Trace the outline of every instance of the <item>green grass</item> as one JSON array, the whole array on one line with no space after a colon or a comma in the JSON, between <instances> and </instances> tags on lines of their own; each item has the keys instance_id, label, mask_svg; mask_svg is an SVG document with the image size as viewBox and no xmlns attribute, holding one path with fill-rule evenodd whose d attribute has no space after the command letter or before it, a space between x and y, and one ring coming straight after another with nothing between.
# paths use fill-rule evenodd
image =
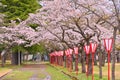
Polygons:
<instances>
[{"instance_id":1,"label":"green grass","mask_svg":"<svg viewBox=\"0 0 120 80\"><path fill-rule=\"evenodd\" d=\"M116 80L120 80L120 75L119 77L120 73L120 63L116 63L115 68L115 74ZM103 68L102 66L102 71L103 77L107 77L108 73L108 67L107 62ZM98 75L99 74L99 70L98 66L94 66L94 73ZM110 70L111 68L112 70L112 66L110 66ZM110 73L111 73L111 69L110 71ZM110 74L110 75L111 75L111 74Z\"/></svg>"},{"instance_id":2,"label":"green grass","mask_svg":"<svg viewBox=\"0 0 120 80\"><path fill-rule=\"evenodd\" d=\"M46 69L46 70L50 75L52 79L50 80L71 80L68 76L63 74L63 73L58 70L57 70L53 67L48 65Z\"/></svg>"},{"instance_id":3,"label":"green grass","mask_svg":"<svg viewBox=\"0 0 120 80\"><path fill-rule=\"evenodd\" d=\"M80 80L92 80L91 77L91 76L87 78L86 75L87 74L82 74L81 71L81 66L79 63L79 74L77 77L74 70L73 72L72 70L71 74L68 70L68 69L58 66L56 67L55 65L55 69L56 68L62 71L66 72L66 73L76 77ZM102 66L102 69L103 79L99 79L99 66L94 66L94 80L107 80L107 76L108 70L107 62L103 68ZM115 74L116 80L120 80L120 75L119 77L120 73L120 63L116 63L115 70ZM112 67L111 65L110 69ZM111 70L110 71L111 73ZM110 75L111 75L111 74L110 73Z\"/></svg>"},{"instance_id":4,"label":"green grass","mask_svg":"<svg viewBox=\"0 0 120 80\"><path fill-rule=\"evenodd\" d=\"M38 78L40 78L44 79L46 76L46 75L40 72L39 74L38 72Z\"/></svg>"},{"instance_id":5,"label":"green grass","mask_svg":"<svg viewBox=\"0 0 120 80\"><path fill-rule=\"evenodd\" d=\"M0 73L1 75L9 71L20 68L21 67L23 66L18 66L9 64L5 64L5 66L4 67L0 67Z\"/></svg>"},{"instance_id":6,"label":"green grass","mask_svg":"<svg viewBox=\"0 0 120 80\"><path fill-rule=\"evenodd\" d=\"M16 70L11 73L5 76L3 80L29 80L29 79L32 75L33 73L29 71L22 71Z\"/></svg>"},{"instance_id":7,"label":"green grass","mask_svg":"<svg viewBox=\"0 0 120 80\"><path fill-rule=\"evenodd\" d=\"M92 80L91 76L90 75L87 79L86 74L82 74L81 71L81 66L79 63L79 73L80 74L76 75L75 71L69 72L68 69L65 68L60 66L53 66L53 65L51 66L47 63L49 62L43 63L43 62L40 64L47 64L47 66L46 70L51 77L52 79L50 80L64 80L62 79L67 80L75 80L73 79L72 79L68 76L62 73L61 71L63 71L68 74L72 76L77 77L78 80ZM15 66L7 64L6 63L5 67L1 68L0 66L0 72L4 71L8 69L13 69L13 70L15 69L15 71L13 71L10 75L7 75L5 79L2 80L28 80L29 80L30 76L31 78L32 72L26 71L28 72L23 71L25 72L22 72L18 70L16 70L17 69L23 66L24 65L20 66ZM94 80L107 80L107 62L103 68L102 66L103 75L103 79L99 79L99 68L98 66L94 66ZM120 73L120 64L116 64L116 73L115 71L116 75L116 80L120 80L120 75L119 77ZM40 72L39 71L38 78L44 79L45 78L47 74L42 74L44 73ZM20 76L22 76L22 78L21 78ZM18 78L20 77L20 79Z\"/></svg>"},{"instance_id":8,"label":"green grass","mask_svg":"<svg viewBox=\"0 0 120 80\"><path fill-rule=\"evenodd\" d=\"M5 71L10 69L6 68L0 68L0 73Z\"/></svg>"},{"instance_id":9,"label":"green grass","mask_svg":"<svg viewBox=\"0 0 120 80\"><path fill-rule=\"evenodd\" d=\"M92 77L90 75L87 79L86 74L80 73L80 70L77 76L75 71L69 72L68 69L67 69L63 67L57 66L53 66L52 64L52 66L60 71L63 71L69 75L70 75L77 78L79 80L92 80ZM107 80L107 77L105 76L104 75L103 79L99 79L99 78L98 74L94 74L94 80ZM68 80L70 79L65 79ZM57 76L57 75L56 74L56 76ZM74 80L74 79L73 78L73 80Z\"/></svg>"}]
</instances>

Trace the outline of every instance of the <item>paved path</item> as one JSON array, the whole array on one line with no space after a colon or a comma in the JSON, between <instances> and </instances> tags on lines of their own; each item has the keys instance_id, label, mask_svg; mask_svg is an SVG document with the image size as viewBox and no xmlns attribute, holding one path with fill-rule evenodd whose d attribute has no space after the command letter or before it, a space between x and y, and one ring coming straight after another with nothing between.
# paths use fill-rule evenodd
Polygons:
<instances>
[{"instance_id":1,"label":"paved path","mask_svg":"<svg viewBox=\"0 0 120 80\"><path fill-rule=\"evenodd\" d=\"M26 65L22 68L20 69L27 70L34 72L33 76L28 80L51 80L51 76L47 73L45 69L46 69L46 64L28 64ZM38 74L41 73L45 75L47 76L43 79L39 78L38 79Z\"/></svg>"},{"instance_id":2,"label":"paved path","mask_svg":"<svg viewBox=\"0 0 120 80\"><path fill-rule=\"evenodd\" d=\"M51 80L51 76L46 72L46 66L47 68L46 64L28 64L24 65L21 69L20 67L19 70L24 71L29 71L33 72L33 75L28 79L31 80ZM44 78L42 78L39 76L40 74L44 75ZM0 78L0 80L1 80L1 79Z\"/></svg>"}]
</instances>

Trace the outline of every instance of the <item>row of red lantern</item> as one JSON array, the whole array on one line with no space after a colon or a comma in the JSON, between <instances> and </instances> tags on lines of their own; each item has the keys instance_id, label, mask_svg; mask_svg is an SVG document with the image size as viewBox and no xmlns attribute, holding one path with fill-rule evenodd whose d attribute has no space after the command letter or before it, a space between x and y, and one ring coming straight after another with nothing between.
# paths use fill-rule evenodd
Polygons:
<instances>
[{"instance_id":1,"label":"row of red lantern","mask_svg":"<svg viewBox=\"0 0 120 80\"><path fill-rule=\"evenodd\" d=\"M66 66L71 73L72 67L72 56L73 50L71 49L67 49L66 51L65 49L66 59Z\"/></svg>"},{"instance_id":2,"label":"row of red lantern","mask_svg":"<svg viewBox=\"0 0 120 80\"><path fill-rule=\"evenodd\" d=\"M90 43L90 45L86 45L84 46L84 50L86 53L87 60L86 58L87 68L86 74L88 77L88 53L89 55L91 51L92 54L92 80L94 80L93 70L94 71L93 69L95 68L93 68L94 64L94 54L96 50L97 46L97 43ZM111 38L107 39L104 39L104 46L106 50L108 53L108 80L110 80L110 63L109 65L110 61L110 53L112 49L113 39Z\"/></svg>"},{"instance_id":3,"label":"row of red lantern","mask_svg":"<svg viewBox=\"0 0 120 80\"><path fill-rule=\"evenodd\" d=\"M49 54L51 56L49 57L56 56L63 56L64 52L64 51L56 51L54 52L53 52ZM65 49L65 55L68 56L72 55L73 51L72 49L67 49L66 51ZM74 49L74 53L77 54L78 54L78 47L75 47Z\"/></svg>"},{"instance_id":4,"label":"row of red lantern","mask_svg":"<svg viewBox=\"0 0 120 80\"><path fill-rule=\"evenodd\" d=\"M75 67L77 72L75 73L78 73L78 47L73 48L75 49L69 49L65 50L66 62L66 66L71 72L72 66L72 54L75 53L76 57L76 61L75 59L76 63ZM57 51L50 53L50 63L52 64L59 65L63 66L63 59L64 51ZM73 51L74 51L74 52L73 53Z\"/></svg>"},{"instance_id":5,"label":"row of red lantern","mask_svg":"<svg viewBox=\"0 0 120 80\"><path fill-rule=\"evenodd\" d=\"M59 52L56 51L54 52L53 52L49 54L50 56L50 62L51 64L60 65L62 66L63 64L63 53L65 52L61 51L57 51Z\"/></svg>"},{"instance_id":6,"label":"row of red lantern","mask_svg":"<svg viewBox=\"0 0 120 80\"><path fill-rule=\"evenodd\" d=\"M76 66L75 66L77 70L76 74L78 71L78 47L73 48L75 49L69 49L65 50L66 60L66 62L68 69L71 65L72 61L72 57L71 56L73 52L73 50L76 56L76 61L75 59L76 63ZM93 72L94 58L94 54L96 50L97 46L97 43L90 43L90 45L86 45L85 44L84 49L87 55L86 57L88 57L88 54L90 54L91 51L92 54L92 80L94 79L93 76ZM62 61L60 63L64 64L63 63L63 55L64 51L57 51L59 52L54 52L50 54L50 63L53 63L54 65L54 63L59 65L59 61ZM112 47L113 39L109 38L111 39L104 39L104 44L105 48L108 53L108 80L110 80L110 69L109 71L110 67L109 65L110 59L110 52L112 49ZM88 68L87 66L87 70L86 73L88 77ZM85 63L88 63L88 59L87 61L88 58L86 60L87 62Z\"/></svg>"},{"instance_id":7,"label":"row of red lantern","mask_svg":"<svg viewBox=\"0 0 120 80\"><path fill-rule=\"evenodd\" d=\"M84 49L86 53L86 63L87 63L86 67L87 67L86 75L88 78L88 56L91 51L92 54L92 80L94 79L93 70L94 72L93 68L94 70L93 65L94 67L94 54L96 50L97 46L97 43L90 43L90 45L86 45L85 44Z\"/></svg>"},{"instance_id":8,"label":"row of red lantern","mask_svg":"<svg viewBox=\"0 0 120 80\"><path fill-rule=\"evenodd\" d=\"M48 55L53 56L63 56L63 51L57 51L59 52L56 51L51 53Z\"/></svg>"}]
</instances>

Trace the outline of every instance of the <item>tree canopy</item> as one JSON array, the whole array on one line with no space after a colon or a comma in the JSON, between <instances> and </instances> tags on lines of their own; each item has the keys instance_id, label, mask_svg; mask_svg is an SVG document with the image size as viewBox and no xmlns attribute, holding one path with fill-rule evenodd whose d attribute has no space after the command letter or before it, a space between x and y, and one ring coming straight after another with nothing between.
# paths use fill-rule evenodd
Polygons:
<instances>
[{"instance_id":1,"label":"tree canopy","mask_svg":"<svg viewBox=\"0 0 120 80\"><path fill-rule=\"evenodd\" d=\"M1 0L0 3L2 3L2 4L7 6L3 7L0 7L1 12L0 10L0 12L5 14L6 15L5 19L5 23L10 23L11 20L13 20L17 22L18 24L19 22L19 18L21 20L25 20L28 16L29 13L33 13L37 10L35 9L39 9L40 7L39 2L38 4L37 0Z\"/></svg>"}]
</instances>

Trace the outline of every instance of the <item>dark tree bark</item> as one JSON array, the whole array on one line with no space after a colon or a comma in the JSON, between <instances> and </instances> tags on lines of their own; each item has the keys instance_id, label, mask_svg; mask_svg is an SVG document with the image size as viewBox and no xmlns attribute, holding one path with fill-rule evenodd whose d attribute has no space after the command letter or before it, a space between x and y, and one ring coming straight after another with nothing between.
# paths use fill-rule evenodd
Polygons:
<instances>
[{"instance_id":1,"label":"dark tree bark","mask_svg":"<svg viewBox=\"0 0 120 80\"><path fill-rule=\"evenodd\" d=\"M119 63L120 61L120 54L118 50L116 57L117 57L117 63Z\"/></svg>"},{"instance_id":2,"label":"dark tree bark","mask_svg":"<svg viewBox=\"0 0 120 80\"><path fill-rule=\"evenodd\" d=\"M11 61L12 65L21 65L22 61L21 56L22 58L21 54L22 56L21 52L15 52L17 53L12 53L12 56Z\"/></svg>"},{"instance_id":3,"label":"dark tree bark","mask_svg":"<svg viewBox=\"0 0 120 80\"><path fill-rule=\"evenodd\" d=\"M92 74L92 61L91 54L89 54L88 57L88 75Z\"/></svg>"},{"instance_id":4,"label":"dark tree bark","mask_svg":"<svg viewBox=\"0 0 120 80\"><path fill-rule=\"evenodd\" d=\"M20 50L18 57L19 57L18 62L19 60L19 65L23 64L22 63L22 54Z\"/></svg>"},{"instance_id":5,"label":"dark tree bark","mask_svg":"<svg viewBox=\"0 0 120 80\"><path fill-rule=\"evenodd\" d=\"M99 53L99 78L102 79L102 55L103 54Z\"/></svg>"},{"instance_id":6,"label":"dark tree bark","mask_svg":"<svg viewBox=\"0 0 120 80\"><path fill-rule=\"evenodd\" d=\"M95 54L94 57L95 55L94 60L94 65L97 65L97 61L98 61L96 57L97 56L98 56L96 52Z\"/></svg>"},{"instance_id":7,"label":"dark tree bark","mask_svg":"<svg viewBox=\"0 0 120 80\"><path fill-rule=\"evenodd\" d=\"M113 40L114 38L113 43L113 47L112 60L112 69L111 73L112 77L112 80L115 80L115 44L116 36L117 28L115 26L113 34Z\"/></svg>"},{"instance_id":8,"label":"dark tree bark","mask_svg":"<svg viewBox=\"0 0 120 80\"><path fill-rule=\"evenodd\" d=\"M11 61L12 65L18 65L18 52L16 53L12 53L12 56Z\"/></svg>"},{"instance_id":9,"label":"dark tree bark","mask_svg":"<svg viewBox=\"0 0 120 80\"><path fill-rule=\"evenodd\" d=\"M21 65L22 60L21 55L22 55L20 50L20 52L17 51L16 53L12 53L12 56L11 61L12 65Z\"/></svg>"},{"instance_id":10,"label":"dark tree bark","mask_svg":"<svg viewBox=\"0 0 120 80\"><path fill-rule=\"evenodd\" d=\"M1 53L1 62L2 62L1 66L4 67L5 65L7 52L9 49L4 49Z\"/></svg>"},{"instance_id":11,"label":"dark tree bark","mask_svg":"<svg viewBox=\"0 0 120 80\"><path fill-rule=\"evenodd\" d=\"M86 73L85 62L85 54L82 50L81 56L81 60L82 68L82 73Z\"/></svg>"},{"instance_id":12,"label":"dark tree bark","mask_svg":"<svg viewBox=\"0 0 120 80\"><path fill-rule=\"evenodd\" d=\"M66 56L64 56L64 67L66 67Z\"/></svg>"},{"instance_id":13,"label":"dark tree bark","mask_svg":"<svg viewBox=\"0 0 120 80\"><path fill-rule=\"evenodd\" d=\"M98 54L99 66L99 78L102 79L102 52L101 45L101 41L100 44L98 46L98 52L97 50ZM104 56L105 56L105 55L104 54Z\"/></svg>"},{"instance_id":14,"label":"dark tree bark","mask_svg":"<svg viewBox=\"0 0 120 80\"><path fill-rule=\"evenodd\" d=\"M1 66L4 67L5 65L5 55L1 56L1 62L2 62Z\"/></svg>"},{"instance_id":15,"label":"dark tree bark","mask_svg":"<svg viewBox=\"0 0 120 80\"><path fill-rule=\"evenodd\" d=\"M106 55L107 54L103 53L100 55L102 56L102 60L101 65L104 66L105 66L105 63Z\"/></svg>"}]
</instances>

